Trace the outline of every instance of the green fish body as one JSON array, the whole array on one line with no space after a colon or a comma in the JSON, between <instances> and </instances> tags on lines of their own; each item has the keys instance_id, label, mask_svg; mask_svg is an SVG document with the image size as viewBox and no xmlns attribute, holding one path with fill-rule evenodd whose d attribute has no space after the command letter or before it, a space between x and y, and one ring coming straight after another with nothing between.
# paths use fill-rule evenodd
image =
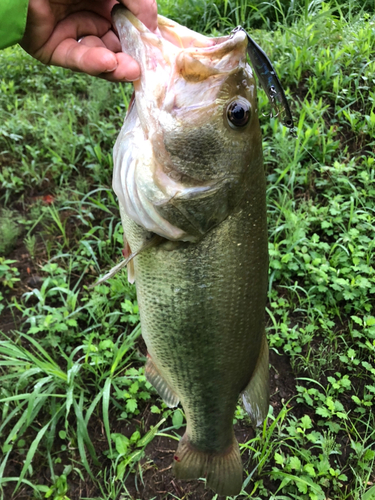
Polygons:
<instances>
[{"instance_id":1,"label":"green fish body","mask_svg":"<svg viewBox=\"0 0 375 500\"><path fill-rule=\"evenodd\" d=\"M159 15L159 35L152 34L129 12L121 8L115 11L114 19L124 49L141 64L142 77L135 85L135 97L115 146L113 188L118 195L127 248L135 256L129 266L129 279L135 279L143 335L148 351L146 375L169 407L182 403L188 425L174 456L173 471L179 479L206 477L208 486L221 495L233 495L241 492L243 472L239 449L233 430L233 418L240 393L255 426L263 422L268 410L268 349L265 335L264 312L266 298L268 266L265 182L254 78L246 61L246 35L240 31L231 37L205 38Z\"/></svg>"}]
</instances>

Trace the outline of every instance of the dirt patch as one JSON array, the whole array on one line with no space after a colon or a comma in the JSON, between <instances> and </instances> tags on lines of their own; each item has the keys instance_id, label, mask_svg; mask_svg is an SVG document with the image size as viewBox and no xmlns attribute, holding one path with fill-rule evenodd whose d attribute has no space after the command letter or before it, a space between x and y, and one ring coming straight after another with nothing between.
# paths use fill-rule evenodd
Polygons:
<instances>
[{"instance_id":1,"label":"dirt patch","mask_svg":"<svg viewBox=\"0 0 375 500\"><path fill-rule=\"evenodd\" d=\"M173 456L177 447L177 440L166 437L157 437L145 448L145 455L129 474L125 481L124 495L128 490L130 497L124 496L124 499L145 500L163 500L175 497L192 500L211 500L215 495L211 490L207 490L203 480L183 481L176 480L172 472ZM270 387L271 398L270 403L274 409L274 414L277 415L281 409L295 394L295 381L287 355L279 355L271 350L270 355ZM88 431L101 464L100 468L90 464L95 476L100 477L103 484L112 480L115 471L111 470L111 462L106 455L108 448L103 422L93 415L90 421ZM117 420L115 413L110 423L111 432L120 433L129 437L138 429L144 434L160 421L160 416L150 412L150 404L145 404L143 412L131 421ZM70 500L77 500L103 498L103 494L84 472L84 480L73 471L68 477L69 490L68 495ZM34 457L33 466L37 479L33 484L51 485L50 471L46 464L45 457L42 451ZM4 498L15 500L26 500L32 498L33 492L31 488L23 486L13 495L14 483L4 486ZM235 434L239 443L247 442L255 436L254 431L246 420L240 420L235 426ZM5 477L19 477L23 464L23 454L15 453L9 461L5 473ZM59 452L61 463L54 466L56 476L62 474L65 465L69 463L69 455ZM251 454L246 450L242 458L246 470L252 470ZM140 352L146 351L143 340L139 339L137 346ZM73 454L79 465L80 459L77 449ZM249 494L252 489L251 481L247 488ZM180 428L179 435L183 434L185 428ZM36 436L30 436L26 439L31 441ZM55 444L59 449L58 437Z\"/></svg>"},{"instance_id":2,"label":"dirt patch","mask_svg":"<svg viewBox=\"0 0 375 500\"><path fill-rule=\"evenodd\" d=\"M18 239L12 252L5 259L15 261L15 262L9 266L17 268L19 275L19 281L15 283L14 288L4 287L0 286L0 290L8 304L4 309L0 315L0 331L6 334L11 331L20 328L22 322L22 313L15 307L10 306L15 301L20 301L23 294L37 287L42 280L38 275L38 270L37 266L32 260L27 250L23 241L23 234Z\"/></svg>"},{"instance_id":3,"label":"dirt patch","mask_svg":"<svg viewBox=\"0 0 375 500\"><path fill-rule=\"evenodd\" d=\"M295 383L295 378L288 357L284 354L278 354L274 351L270 349L270 403L274 409L275 414L277 415L285 403L286 403L296 394Z\"/></svg>"}]
</instances>

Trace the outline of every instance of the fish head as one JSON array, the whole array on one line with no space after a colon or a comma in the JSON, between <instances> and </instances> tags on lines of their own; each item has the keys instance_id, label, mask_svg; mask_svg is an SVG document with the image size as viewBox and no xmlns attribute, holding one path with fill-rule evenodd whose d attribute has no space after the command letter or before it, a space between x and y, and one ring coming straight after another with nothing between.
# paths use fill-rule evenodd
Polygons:
<instances>
[{"instance_id":1,"label":"fish head","mask_svg":"<svg viewBox=\"0 0 375 500\"><path fill-rule=\"evenodd\" d=\"M140 65L141 77L134 84L135 98L115 148L115 162L114 189L129 216L147 229L170 239L196 240L227 217L237 206L252 178L262 167L261 135L258 118L255 79L246 61L247 37L245 32L239 31L228 36L213 38L196 33L162 16L158 16L158 33L152 33L132 14L121 6L114 10L114 22L124 51L133 57ZM133 166L135 180L130 194L124 183L124 156L128 165L135 157L127 152L130 144L140 152L142 165ZM159 215L166 223L164 229L154 222ZM166 228L169 223L174 229Z\"/></svg>"}]
</instances>

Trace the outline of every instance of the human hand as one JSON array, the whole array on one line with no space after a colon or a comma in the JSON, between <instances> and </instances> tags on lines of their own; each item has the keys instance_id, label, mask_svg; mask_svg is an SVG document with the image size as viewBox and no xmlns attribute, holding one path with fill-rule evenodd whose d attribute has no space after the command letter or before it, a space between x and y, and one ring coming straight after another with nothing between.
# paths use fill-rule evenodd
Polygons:
<instances>
[{"instance_id":1,"label":"human hand","mask_svg":"<svg viewBox=\"0 0 375 500\"><path fill-rule=\"evenodd\" d=\"M118 38L112 29L111 16L111 10L118 2L114 0L30 0L25 34L20 44L26 52L44 63L68 68L74 71L84 72L113 82L126 81L134 81L140 77L140 69L138 63L129 56L121 51L121 46ZM156 0L121 0L124 5L135 15L152 31L157 31L157 9Z\"/></svg>"}]
</instances>

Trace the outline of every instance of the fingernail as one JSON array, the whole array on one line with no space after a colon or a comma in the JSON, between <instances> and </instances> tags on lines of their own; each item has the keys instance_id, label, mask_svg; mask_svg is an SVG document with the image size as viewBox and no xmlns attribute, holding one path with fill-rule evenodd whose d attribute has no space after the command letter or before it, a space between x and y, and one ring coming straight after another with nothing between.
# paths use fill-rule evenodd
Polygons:
<instances>
[{"instance_id":1,"label":"fingernail","mask_svg":"<svg viewBox=\"0 0 375 500\"><path fill-rule=\"evenodd\" d=\"M108 73L112 72L116 70L118 66L117 62L116 65L111 69L105 70L104 73Z\"/></svg>"},{"instance_id":2,"label":"fingernail","mask_svg":"<svg viewBox=\"0 0 375 500\"><path fill-rule=\"evenodd\" d=\"M133 82L139 80L140 77L138 77L133 79L127 78L125 78L121 81L126 82Z\"/></svg>"}]
</instances>

